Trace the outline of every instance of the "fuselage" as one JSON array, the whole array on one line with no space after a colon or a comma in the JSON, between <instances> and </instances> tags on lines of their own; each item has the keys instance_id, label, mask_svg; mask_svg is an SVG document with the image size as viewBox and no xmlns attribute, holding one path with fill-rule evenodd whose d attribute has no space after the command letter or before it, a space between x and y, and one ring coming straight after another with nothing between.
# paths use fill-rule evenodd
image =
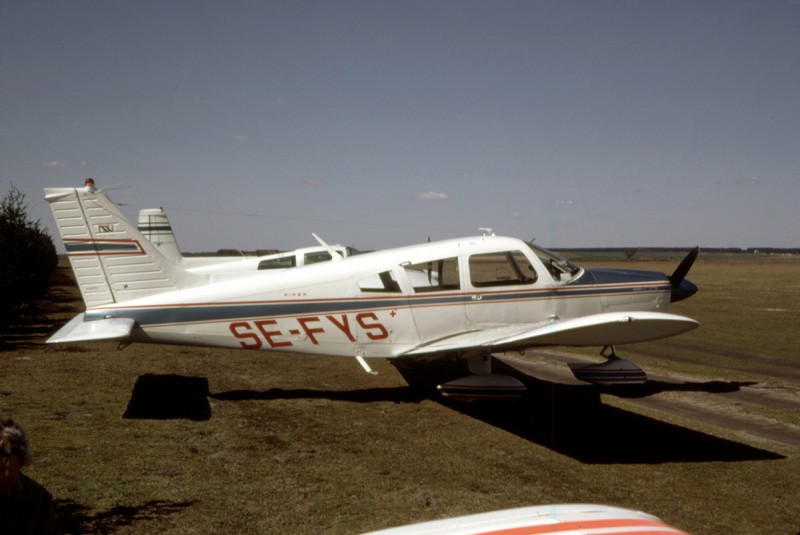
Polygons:
<instances>
[{"instance_id":1,"label":"fuselage","mask_svg":"<svg viewBox=\"0 0 800 535\"><path fill-rule=\"evenodd\" d=\"M583 269L554 254L514 238L491 236L477 236L362 254L334 262L321 263L279 272L262 271L207 285L168 292L125 302L87 308L85 320L125 316L137 320L132 341L190 344L299 353L392 358L401 356L410 349L451 335L490 326L543 323L611 311L665 311L670 301L671 284L665 274L644 271Z\"/></svg>"}]
</instances>

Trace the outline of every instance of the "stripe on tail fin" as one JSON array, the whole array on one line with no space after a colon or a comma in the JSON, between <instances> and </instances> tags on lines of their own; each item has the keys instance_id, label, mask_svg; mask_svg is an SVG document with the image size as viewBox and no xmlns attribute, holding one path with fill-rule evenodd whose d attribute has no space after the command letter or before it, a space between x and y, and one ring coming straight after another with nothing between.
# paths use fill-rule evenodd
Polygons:
<instances>
[{"instance_id":1,"label":"stripe on tail fin","mask_svg":"<svg viewBox=\"0 0 800 535\"><path fill-rule=\"evenodd\" d=\"M45 188L45 197L51 208L87 308L144 297L150 295L197 285L206 279L186 272L162 255L154 245L150 243L122 213L106 194L87 181L86 188Z\"/></svg>"},{"instance_id":2,"label":"stripe on tail fin","mask_svg":"<svg viewBox=\"0 0 800 535\"><path fill-rule=\"evenodd\" d=\"M138 225L138 229L149 241L155 245L162 254L170 260L176 263L180 263L183 258L171 225L163 208L157 208L153 209L143 209L139 211Z\"/></svg>"}]
</instances>

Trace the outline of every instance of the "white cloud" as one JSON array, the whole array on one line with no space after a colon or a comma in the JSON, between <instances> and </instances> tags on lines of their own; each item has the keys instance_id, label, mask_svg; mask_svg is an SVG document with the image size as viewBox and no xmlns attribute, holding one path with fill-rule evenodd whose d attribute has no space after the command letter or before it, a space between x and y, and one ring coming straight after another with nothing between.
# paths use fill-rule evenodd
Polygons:
<instances>
[{"instance_id":1,"label":"white cloud","mask_svg":"<svg viewBox=\"0 0 800 535\"><path fill-rule=\"evenodd\" d=\"M67 167L67 166L66 162L62 161L50 161L48 162L43 162L43 166L50 168L63 168Z\"/></svg>"},{"instance_id":2,"label":"white cloud","mask_svg":"<svg viewBox=\"0 0 800 535\"><path fill-rule=\"evenodd\" d=\"M576 205L577 201L573 199L557 199L557 204L561 206L571 206Z\"/></svg>"},{"instance_id":3,"label":"white cloud","mask_svg":"<svg viewBox=\"0 0 800 535\"><path fill-rule=\"evenodd\" d=\"M448 199L449 196L445 193L430 191L422 193L418 193L416 196L417 199L427 201L439 201Z\"/></svg>"},{"instance_id":4,"label":"white cloud","mask_svg":"<svg viewBox=\"0 0 800 535\"><path fill-rule=\"evenodd\" d=\"M240 142L242 143L246 143L249 141L249 137L245 134L238 134L233 136L235 140Z\"/></svg>"},{"instance_id":5,"label":"white cloud","mask_svg":"<svg viewBox=\"0 0 800 535\"><path fill-rule=\"evenodd\" d=\"M522 214L518 211L514 211L510 214L512 219L518 219L522 217Z\"/></svg>"}]
</instances>

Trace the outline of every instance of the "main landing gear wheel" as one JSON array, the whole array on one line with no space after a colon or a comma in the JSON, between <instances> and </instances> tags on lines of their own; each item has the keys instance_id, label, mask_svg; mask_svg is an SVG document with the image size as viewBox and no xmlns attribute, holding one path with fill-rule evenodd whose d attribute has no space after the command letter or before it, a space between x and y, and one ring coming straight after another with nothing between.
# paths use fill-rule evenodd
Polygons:
<instances>
[{"instance_id":1,"label":"main landing gear wheel","mask_svg":"<svg viewBox=\"0 0 800 535\"><path fill-rule=\"evenodd\" d=\"M575 376L578 380L604 386L626 384L644 384L647 380L647 376L643 369L634 363L617 355L613 346L605 346L600 354L606 358L606 362L594 364L573 363L568 365Z\"/></svg>"}]
</instances>

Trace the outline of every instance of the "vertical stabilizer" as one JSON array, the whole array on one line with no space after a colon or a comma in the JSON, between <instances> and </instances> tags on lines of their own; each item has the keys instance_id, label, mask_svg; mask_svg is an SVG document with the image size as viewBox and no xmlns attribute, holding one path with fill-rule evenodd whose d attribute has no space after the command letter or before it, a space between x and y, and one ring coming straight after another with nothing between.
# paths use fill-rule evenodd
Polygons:
<instances>
[{"instance_id":1,"label":"vertical stabilizer","mask_svg":"<svg viewBox=\"0 0 800 535\"><path fill-rule=\"evenodd\" d=\"M45 188L45 199L50 205L87 308L144 297L150 295L197 285L204 282L205 278L186 272L159 252L156 246L149 242L121 212L105 193L95 188L94 181L88 179L84 188Z\"/></svg>"},{"instance_id":2,"label":"vertical stabilizer","mask_svg":"<svg viewBox=\"0 0 800 535\"><path fill-rule=\"evenodd\" d=\"M143 209L139 211L138 229L150 242L154 244L163 255L173 262L180 263L182 259L182 255L172 228L167 216L162 207L154 209Z\"/></svg>"}]
</instances>

